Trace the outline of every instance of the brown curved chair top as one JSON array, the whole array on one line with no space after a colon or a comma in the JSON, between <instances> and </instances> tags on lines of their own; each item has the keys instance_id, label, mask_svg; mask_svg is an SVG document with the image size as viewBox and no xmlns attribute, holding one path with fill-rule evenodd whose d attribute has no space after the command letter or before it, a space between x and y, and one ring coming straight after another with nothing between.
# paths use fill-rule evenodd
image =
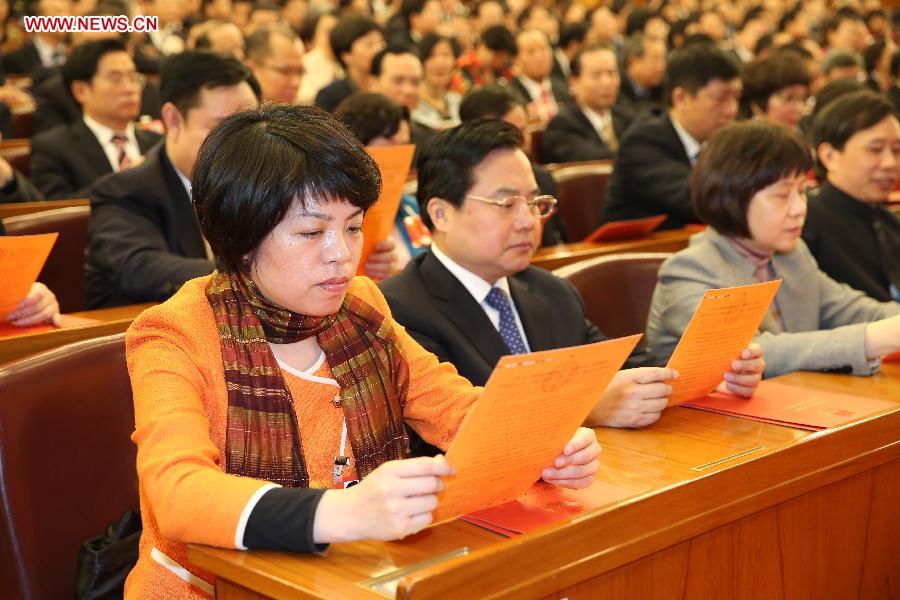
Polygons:
<instances>
[{"instance_id":1,"label":"brown curved chair top","mask_svg":"<svg viewBox=\"0 0 900 600\"><path fill-rule=\"evenodd\" d=\"M585 260L554 270L554 274L570 281L578 290L584 300L587 316L606 336L614 338L644 332L660 265L671 253L624 253Z\"/></svg>"},{"instance_id":2,"label":"brown curved chair top","mask_svg":"<svg viewBox=\"0 0 900 600\"><path fill-rule=\"evenodd\" d=\"M0 575L4 597L40 600L73 597L79 550L84 541L103 533L109 524L117 521L127 509L138 509L135 462L137 450L129 438L134 428L132 395L125 360L124 334L86 340L0 366L0 518Z\"/></svg>"},{"instance_id":3,"label":"brown curved chair top","mask_svg":"<svg viewBox=\"0 0 900 600\"><path fill-rule=\"evenodd\" d=\"M599 223L605 201L608 181L612 173L612 164L608 161L597 161L561 167L553 171L552 175L559 187L559 209L565 226L567 237L570 241L581 241L593 232Z\"/></svg>"},{"instance_id":4,"label":"brown curved chair top","mask_svg":"<svg viewBox=\"0 0 900 600\"><path fill-rule=\"evenodd\" d=\"M25 235L58 232L59 236L53 249L38 278L54 292L60 304L61 311L66 313L84 310L84 271L85 251L88 239L88 230L90 206L76 206L27 214L4 219L4 226L8 235Z\"/></svg>"},{"instance_id":5,"label":"brown curved chair top","mask_svg":"<svg viewBox=\"0 0 900 600\"><path fill-rule=\"evenodd\" d=\"M30 156L31 146L30 139L11 139L0 142L0 156L4 159L14 168L26 176L30 175Z\"/></svg>"}]
</instances>

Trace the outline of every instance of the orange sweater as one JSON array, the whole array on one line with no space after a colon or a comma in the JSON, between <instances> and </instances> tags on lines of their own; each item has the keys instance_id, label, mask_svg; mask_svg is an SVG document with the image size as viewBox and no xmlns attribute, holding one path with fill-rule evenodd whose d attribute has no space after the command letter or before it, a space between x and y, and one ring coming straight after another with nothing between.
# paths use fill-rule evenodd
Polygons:
<instances>
[{"instance_id":1,"label":"orange sweater","mask_svg":"<svg viewBox=\"0 0 900 600\"><path fill-rule=\"evenodd\" d=\"M125 597L142 599L207 598L215 577L187 563L186 544L191 542L235 549L244 541L235 537L246 523L245 506L268 482L224 473L227 396L219 342L214 316L204 293L209 276L187 282L172 299L143 313L132 323L126 338L128 366L134 395L136 428L132 438L138 447L137 463L143 524L139 560L126 582ZM410 372L409 394L404 410L404 420L428 442L445 448L481 390L459 376L449 363L440 363L391 319L406 354ZM340 443L343 413L330 402L338 391L326 361L312 375L284 373L293 398L311 482L330 486L331 468ZM374 283L360 276L351 283L350 291L390 317L389 307Z\"/></svg>"}]
</instances>

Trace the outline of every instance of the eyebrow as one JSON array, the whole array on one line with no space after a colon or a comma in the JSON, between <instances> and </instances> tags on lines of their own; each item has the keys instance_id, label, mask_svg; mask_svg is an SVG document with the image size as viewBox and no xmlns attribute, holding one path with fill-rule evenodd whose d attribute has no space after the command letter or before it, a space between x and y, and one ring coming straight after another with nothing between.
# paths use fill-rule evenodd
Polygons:
<instances>
[{"instance_id":1,"label":"eyebrow","mask_svg":"<svg viewBox=\"0 0 900 600\"><path fill-rule=\"evenodd\" d=\"M299 214L300 217L309 217L316 218L322 220L331 221L335 220L333 216L322 213L315 212L311 212L306 210L302 210ZM353 218L364 213L363 209L357 207L357 210L352 213L348 218Z\"/></svg>"},{"instance_id":2,"label":"eyebrow","mask_svg":"<svg viewBox=\"0 0 900 600\"><path fill-rule=\"evenodd\" d=\"M493 192L494 195L502 194L509 195L520 195L518 189L510 188L499 188ZM530 192L530 194L540 194L540 190L539 187L534 187Z\"/></svg>"}]
</instances>

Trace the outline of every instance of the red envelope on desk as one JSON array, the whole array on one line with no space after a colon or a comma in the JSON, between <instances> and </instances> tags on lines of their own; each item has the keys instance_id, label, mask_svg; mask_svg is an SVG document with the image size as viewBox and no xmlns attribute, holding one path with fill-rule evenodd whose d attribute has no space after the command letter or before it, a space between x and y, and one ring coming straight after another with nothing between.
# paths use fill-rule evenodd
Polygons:
<instances>
[{"instance_id":1,"label":"red envelope on desk","mask_svg":"<svg viewBox=\"0 0 900 600\"><path fill-rule=\"evenodd\" d=\"M608 222L597 229L584 239L585 242L602 242L623 240L644 237L648 235L665 221L667 217L666 215L657 215L655 216L639 219Z\"/></svg>"},{"instance_id":2,"label":"red envelope on desk","mask_svg":"<svg viewBox=\"0 0 900 600\"><path fill-rule=\"evenodd\" d=\"M461 516L463 520L508 537L525 533L559 521L571 518L584 512L612 504L627 497L635 495L638 491L595 480L592 485L582 490L571 490L541 482L536 484L520 498Z\"/></svg>"},{"instance_id":3,"label":"red envelope on desk","mask_svg":"<svg viewBox=\"0 0 900 600\"><path fill-rule=\"evenodd\" d=\"M817 430L838 426L882 411L900 407L900 403L896 402L784 384L774 381L762 381L751 399L718 393L684 403L681 405L707 411L804 429Z\"/></svg>"}]
</instances>

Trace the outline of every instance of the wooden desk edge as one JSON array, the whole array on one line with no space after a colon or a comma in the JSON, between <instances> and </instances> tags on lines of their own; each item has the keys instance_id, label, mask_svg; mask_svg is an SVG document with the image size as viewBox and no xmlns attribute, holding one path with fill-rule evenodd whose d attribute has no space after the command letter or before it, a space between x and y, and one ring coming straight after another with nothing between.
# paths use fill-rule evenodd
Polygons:
<instances>
[{"instance_id":1,"label":"wooden desk edge","mask_svg":"<svg viewBox=\"0 0 900 600\"><path fill-rule=\"evenodd\" d=\"M104 336L122 332L126 330L135 318L129 317L111 321L75 327L68 327L52 331L32 333L15 336L0 338L0 364L2 364L40 352L85 339Z\"/></svg>"},{"instance_id":2,"label":"wooden desk edge","mask_svg":"<svg viewBox=\"0 0 900 600\"><path fill-rule=\"evenodd\" d=\"M766 454L752 455L741 462L697 478L641 494L582 517L523 536L503 540L465 556L419 571L400 581L397 598L464 597L539 598L614 569L751 514L896 459L900 457L900 442L895 431L900 430L900 408L837 428L817 432L781 448L770 448ZM281 596L318 598L320 593L286 581L279 582L246 566L239 570L220 550L191 545L188 558L195 564L217 573L227 573L227 580L241 586ZM754 480L756 491L748 495L745 482ZM790 460L784 460L783 450L791 452ZM361 587L359 596L368 596Z\"/></svg>"}]
</instances>

